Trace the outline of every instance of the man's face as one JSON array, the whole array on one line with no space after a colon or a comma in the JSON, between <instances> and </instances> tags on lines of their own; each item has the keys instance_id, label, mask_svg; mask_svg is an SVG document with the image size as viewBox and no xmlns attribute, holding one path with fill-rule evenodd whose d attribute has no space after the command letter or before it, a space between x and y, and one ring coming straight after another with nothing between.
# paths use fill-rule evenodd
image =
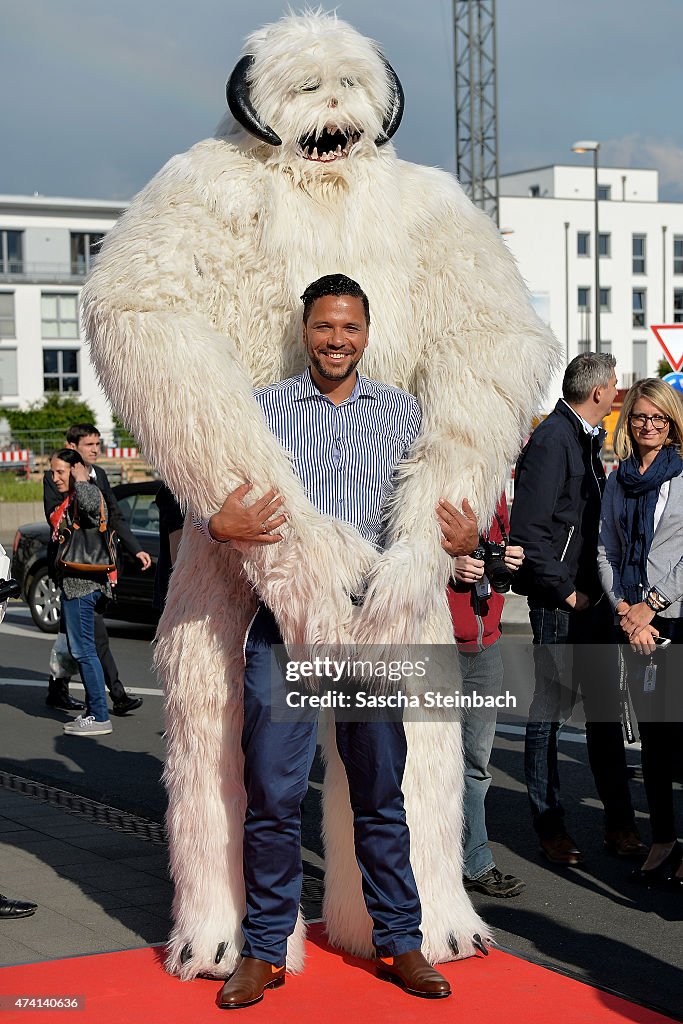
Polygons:
<instances>
[{"instance_id":1,"label":"man's face","mask_svg":"<svg viewBox=\"0 0 683 1024\"><path fill-rule=\"evenodd\" d=\"M312 305L307 322L303 326L303 341L310 360L313 378L319 377L327 381L341 381L347 379L353 372L367 346L369 330L362 300L358 297L329 295L317 299Z\"/></svg>"},{"instance_id":2,"label":"man's face","mask_svg":"<svg viewBox=\"0 0 683 1024\"><path fill-rule=\"evenodd\" d=\"M614 372L608 385L599 389L599 405L601 417L607 416L611 410L617 394L617 377Z\"/></svg>"},{"instance_id":3,"label":"man's face","mask_svg":"<svg viewBox=\"0 0 683 1024\"><path fill-rule=\"evenodd\" d=\"M101 448L101 439L99 435L87 435L79 440L77 444L69 443L66 445L78 451L86 465L91 465L95 463L100 454Z\"/></svg>"}]
</instances>

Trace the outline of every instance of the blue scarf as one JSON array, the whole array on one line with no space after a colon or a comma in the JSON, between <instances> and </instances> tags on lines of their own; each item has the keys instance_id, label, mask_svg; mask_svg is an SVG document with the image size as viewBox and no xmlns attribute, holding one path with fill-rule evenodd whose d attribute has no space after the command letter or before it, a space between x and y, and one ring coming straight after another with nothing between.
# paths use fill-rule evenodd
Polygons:
<instances>
[{"instance_id":1,"label":"blue scarf","mask_svg":"<svg viewBox=\"0 0 683 1024\"><path fill-rule=\"evenodd\" d=\"M621 568L621 579L625 599L631 604L643 601L643 590L650 589L647 577L647 561L654 533L654 514L660 489L663 483L681 474L683 470L683 460L672 445L662 448L644 474L640 474L638 458L633 454L618 466L617 479L624 492L624 502L619 521L626 539L626 549Z\"/></svg>"}]
</instances>

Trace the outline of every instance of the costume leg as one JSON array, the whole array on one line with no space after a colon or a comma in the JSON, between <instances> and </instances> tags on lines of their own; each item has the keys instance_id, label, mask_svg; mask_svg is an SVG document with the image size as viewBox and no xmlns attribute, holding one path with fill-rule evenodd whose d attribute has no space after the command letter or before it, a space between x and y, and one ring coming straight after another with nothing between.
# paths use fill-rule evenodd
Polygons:
<instances>
[{"instance_id":1,"label":"costume leg","mask_svg":"<svg viewBox=\"0 0 683 1024\"><path fill-rule=\"evenodd\" d=\"M463 855L465 877L472 879L478 878L495 866L488 842L485 813L485 799L492 779L488 767L495 734L497 709L471 707L464 710L462 717L462 728L465 775L463 810L464 822ZM497 697L501 691L503 676L503 666L498 640L490 646L477 653L460 653L459 658L462 674L461 692L469 697L475 692L483 697Z\"/></svg>"},{"instance_id":2,"label":"costume leg","mask_svg":"<svg viewBox=\"0 0 683 1024\"><path fill-rule=\"evenodd\" d=\"M308 715L308 720L290 722L272 721L271 696L272 685L272 645L282 642L272 614L261 605L250 631L245 650L243 751L245 760L244 772L247 803L244 830L243 864L246 895L246 914L242 924L244 938L243 955L267 961L278 967L284 965L288 938L294 930L300 905L303 872L301 854L301 805L308 789L308 778L316 747L317 716Z\"/></svg>"},{"instance_id":3,"label":"costume leg","mask_svg":"<svg viewBox=\"0 0 683 1024\"><path fill-rule=\"evenodd\" d=\"M406 740L402 722L339 722L336 727L337 746L347 774L354 819L355 851L361 874L364 899L374 924L372 935L373 944L379 956L395 956L421 947L422 937L420 930L421 909L410 861L410 838L406 820L401 787L406 757Z\"/></svg>"},{"instance_id":4,"label":"costume leg","mask_svg":"<svg viewBox=\"0 0 683 1024\"><path fill-rule=\"evenodd\" d=\"M246 913L242 861L245 797L241 737L243 722L242 684L244 671L243 642L256 607L251 589L244 585L239 555L227 548L209 545L191 526L185 530L179 556L172 575L167 604L160 623L155 657L156 667L166 691L166 736L168 749L164 775L169 801L167 818L171 874L174 882L173 927L168 946L167 969L186 980L204 973L224 978L236 968L243 942L241 922ZM304 957L304 928L301 916L286 949L289 970L301 970Z\"/></svg>"}]
</instances>

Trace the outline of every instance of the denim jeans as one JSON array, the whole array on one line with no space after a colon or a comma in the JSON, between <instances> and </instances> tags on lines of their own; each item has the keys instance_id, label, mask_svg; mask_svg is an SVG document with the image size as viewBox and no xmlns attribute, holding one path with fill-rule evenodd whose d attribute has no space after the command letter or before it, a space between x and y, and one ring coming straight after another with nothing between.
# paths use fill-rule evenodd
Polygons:
<instances>
[{"instance_id":1,"label":"denim jeans","mask_svg":"<svg viewBox=\"0 0 683 1024\"><path fill-rule=\"evenodd\" d=\"M495 736L497 712L495 708L469 708L462 715L462 737L465 769L463 815L463 874L470 879L479 878L495 866L488 842L485 815L485 800L491 781L488 765ZM462 678L461 693L470 696L475 691L483 697L500 695L503 677L503 665L498 640L490 646L477 653L458 652Z\"/></svg>"},{"instance_id":2,"label":"denim jeans","mask_svg":"<svg viewBox=\"0 0 683 1024\"><path fill-rule=\"evenodd\" d=\"M97 654L94 635L95 627L95 606L101 596L99 590L81 597L68 600L62 590L61 595L61 604L70 653L78 665L86 693L86 715L91 715L99 722L109 721L103 670Z\"/></svg>"},{"instance_id":3,"label":"denim jeans","mask_svg":"<svg viewBox=\"0 0 683 1024\"><path fill-rule=\"evenodd\" d=\"M564 832L564 809L561 802L557 744L560 730L573 711L579 692L583 697L586 716L586 738L589 761L599 795L605 810L605 829L612 830L633 827L634 816L629 793L620 711L617 650L610 645L612 634L612 617L608 602L604 599L584 612L546 608L529 599L529 612L534 648L535 690L529 712L525 743L525 776L534 825L541 838L550 838ZM598 711L591 715L599 695Z\"/></svg>"}]
</instances>

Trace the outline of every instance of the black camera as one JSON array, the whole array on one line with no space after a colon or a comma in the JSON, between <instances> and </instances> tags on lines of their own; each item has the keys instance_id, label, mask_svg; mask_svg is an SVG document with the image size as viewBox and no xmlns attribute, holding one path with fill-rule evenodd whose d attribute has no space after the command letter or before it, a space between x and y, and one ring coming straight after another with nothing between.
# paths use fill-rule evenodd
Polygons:
<instances>
[{"instance_id":1,"label":"black camera","mask_svg":"<svg viewBox=\"0 0 683 1024\"><path fill-rule=\"evenodd\" d=\"M0 580L0 603L3 603L10 598L19 597L21 592L20 587L16 580L12 579L7 580Z\"/></svg>"},{"instance_id":2,"label":"black camera","mask_svg":"<svg viewBox=\"0 0 683 1024\"><path fill-rule=\"evenodd\" d=\"M484 573L493 591L501 594L506 593L510 590L512 581L512 574L506 565L504 559L506 546L480 537L480 543L478 547L473 553L473 557L484 561Z\"/></svg>"}]
</instances>

